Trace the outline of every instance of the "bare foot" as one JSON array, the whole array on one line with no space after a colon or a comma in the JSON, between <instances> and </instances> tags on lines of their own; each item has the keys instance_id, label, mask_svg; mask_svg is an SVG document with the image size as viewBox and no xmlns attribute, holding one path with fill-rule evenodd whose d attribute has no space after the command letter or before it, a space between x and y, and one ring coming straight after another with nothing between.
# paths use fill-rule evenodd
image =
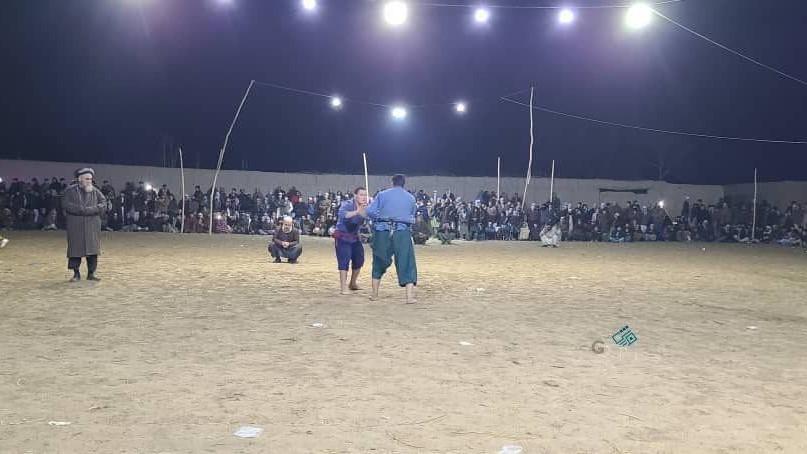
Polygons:
<instances>
[{"instance_id":1,"label":"bare foot","mask_svg":"<svg viewBox=\"0 0 807 454\"><path fill-rule=\"evenodd\" d=\"M409 298L408 300L407 298L406 304L416 304L418 302L416 298Z\"/></svg>"},{"instance_id":2,"label":"bare foot","mask_svg":"<svg viewBox=\"0 0 807 454\"><path fill-rule=\"evenodd\" d=\"M378 295L373 295L372 293L369 297L370 301L375 301L379 300L379 299Z\"/></svg>"},{"instance_id":3,"label":"bare foot","mask_svg":"<svg viewBox=\"0 0 807 454\"><path fill-rule=\"evenodd\" d=\"M340 295L347 295L350 293L346 290L340 290Z\"/></svg>"}]
</instances>

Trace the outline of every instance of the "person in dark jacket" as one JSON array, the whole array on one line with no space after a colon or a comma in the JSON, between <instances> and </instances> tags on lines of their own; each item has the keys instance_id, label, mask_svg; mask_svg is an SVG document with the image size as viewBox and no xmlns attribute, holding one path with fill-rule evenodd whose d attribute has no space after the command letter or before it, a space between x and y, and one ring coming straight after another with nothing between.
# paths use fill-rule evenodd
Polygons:
<instances>
[{"instance_id":1,"label":"person in dark jacket","mask_svg":"<svg viewBox=\"0 0 807 454\"><path fill-rule=\"evenodd\" d=\"M287 258L289 263L293 264L297 262L302 252L302 248L298 231L294 229L293 220L291 217L287 216L283 218L281 226L275 232L272 242L269 247L269 251L274 258L274 263L281 263L281 257Z\"/></svg>"},{"instance_id":2,"label":"person in dark jacket","mask_svg":"<svg viewBox=\"0 0 807 454\"><path fill-rule=\"evenodd\" d=\"M94 169L89 168L83 168L76 171L77 184L69 186L64 192L62 204L67 219L67 244L68 269L73 270L74 274L70 281L75 282L81 280L79 269L82 257L86 257L88 273L87 280L96 281L100 280L95 274L97 267L97 258L100 253L101 214L105 211L107 204L106 199L100 190L93 186Z\"/></svg>"}]
</instances>

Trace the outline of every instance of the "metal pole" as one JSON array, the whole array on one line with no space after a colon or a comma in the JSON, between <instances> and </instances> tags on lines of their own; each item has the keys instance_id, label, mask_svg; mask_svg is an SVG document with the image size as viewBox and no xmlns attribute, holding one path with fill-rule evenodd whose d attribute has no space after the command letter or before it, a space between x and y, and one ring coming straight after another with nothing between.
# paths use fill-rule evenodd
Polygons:
<instances>
[{"instance_id":1,"label":"metal pole","mask_svg":"<svg viewBox=\"0 0 807 454\"><path fill-rule=\"evenodd\" d=\"M549 202L551 206L553 199L554 180L555 166L555 160L552 160L551 174L550 187Z\"/></svg>"},{"instance_id":2,"label":"metal pole","mask_svg":"<svg viewBox=\"0 0 807 454\"><path fill-rule=\"evenodd\" d=\"M184 233L185 217L185 188L184 167L182 151L181 146L179 149L179 154L181 173L181 195L180 202L182 207L181 210L181 227L180 234Z\"/></svg>"},{"instance_id":3,"label":"metal pole","mask_svg":"<svg viewBox=\"0 0 807 454\"><path fill-rule=\"evenodd\" d=\"M368 170L367 166L366 153L362 153L363 159L364 168L365 182L365 188L368 195L369 197L370 195L369 181L368 174Z\"/></svg>"},{"instance_id":4,"label":"metal pole","mask_svg":"<svg viewBox=\"0 0 807 454\"><path fill-rule=\"evenodd\" d=\"M758 185L757 180L757 167L754 170L754 186L753 209L752 236L751 234L752 243L755 239L755 228L756 224L757 204L757 193L758 195L757 188Z\"/></svg>"},{"instance_id":5,"label":"metal pole","mask_svg":"<svg viewBox=\"0 0 807 454\"><path fill-rule=\"evenodd\" d=\"M497 196L500 196L501 192L500 191L500 177L501 179L500 172L500 165L501 159L499 156L497 159Z\"/></svg>"},{"instance_id":6,"label":"metal pole","mask_svg":"<svg viewBox=\"0 0 807 454\"><path fill-rule=\"evenodd\" d=\"M526 195L528 186L530 181L531 173L531 168L533 157L533 147L534 143L533 126L533 107L534 87L531 87L530 92L530 101L529 105L530 121L530 138L529 159L526 179L521 209L524 210L524 206L526 202Z\"/></svg>"}]
</instances>

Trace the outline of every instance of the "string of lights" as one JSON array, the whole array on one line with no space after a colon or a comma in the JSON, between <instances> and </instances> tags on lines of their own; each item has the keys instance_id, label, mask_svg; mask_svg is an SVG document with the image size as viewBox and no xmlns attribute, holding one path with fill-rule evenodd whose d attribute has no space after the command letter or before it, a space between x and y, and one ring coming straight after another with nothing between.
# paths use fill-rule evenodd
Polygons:
<instances>
[{"instance_id":1,"label":"string of lights","mask_svg":"<svg viewBox=\"0 0 807 454\"><path fill-rule=\"evenodd\" d=\"M625 23L628 28L637 30L644 28L650 24L656 15L683 30L749 62L800 84L807 86L807 81L787 73L718 42L680 23L661 13L657 8L681 3L685 0L665 0L651 3L623 3L613 4L569 6L547 5L516 5L494 4L477 5L466 3L448 3L424 1L411 3L419 7L438 7L468 9L473 9L472 19L479 25L487 24L492 16L492 10L516 9L521 10L558 10L557 20L562 25L567 26L575 22L578 10L605 9L627 9L625 16ZM409 3L401 0L394 0L384 3L382 10L384 20L390 27L399 27L405 24L409 17ZM318 0L301 0L301 5L304 10L313 13L318 9Z\"/></svg>"},{"instance_id":2,"label":"string of lights","mask_svg":"<svg viewBox=\"0 0 807 454\"><path fill-rule=\"evenodd\" d=\"M322 98L329 100L330 106L338 111L347 103L387 109L394 120L402 120L407 117L410 108L420 109L432 107L438 107L453 106L455 114L464 114L468 112L470 105L468 101L459 101L451 103L444 102L409 106L402 104L390 104L345 98L338 95L329 94L272 83L255 81L255 86L261 86L298 94ZM799 139L793 140L740 137L653 128L608 121L586 116L573 114L533 104L532 109L563 117L614 127L637 130L648 132L719 140L798 145L807 144L807 139ZM530 108L530 105L512 98L530 90L523 89L496 98L494 99ZM476 102L483 102L494 98L474 98Z\"/></svg>"},{"instance_id":3,"label":"string of lights","mask_svg":"<svg viewBox=\"0 0 807 454\"><path fill-rule=\"evenodd\" d=\"M516 5L486 4L483 6L479 6L468 4L421 2L415 2L417 6L440 7L444 7L478 9L482 8L497 9L531 9L558 10L569 9L569 6L547 5ZM588 5L575 6L574 9L614 9L629 8L635 4L632 3L624 3L620 4ZM686 0L667 0L648 4L654 6L662 6L676 3L680 3Z\"/></svg>"},{"instance_id":4,"label":"string of lights","mask_svg":"<svg viewBox=\"0 0 807 454\"><path fill-rule=\"evenodd\" d=\"M626 3L578 6L573 8L569 7L549 5L512 5L494 4L482 6L465 3L410 2L416 6L435 7L464 8L473 10L473 20L478 23L486 23L491 17L491 9L529 9L560 10L557 17L560 24L569 25L575 21L575 10L596 9L625 9L625 25L630 29L641 29L652 23L654 17L659 17L684 30L718 47L777 74L807 86L807 82L763 63L713 40L674 20L659 12L655 7L680 3L685 0L666 0L652 3ZM330 94L272 83L255 81L255 85L271 88L297 94L318 97L327 99L334 110L341 110L347 103L387 109L394 120L404 120L412 109L452 106L455 114L465 115L471 107L468 99L459 99L448 102L408 105L401 103L384 103L344 97L338 94ZM726 136L722 135L652 128L608 121L581 115L577 115L533 105L533 109L558 116L609 126L649 132L719 140L754 142L777 144L807 144L807 140L792 140ZM397 0L383 2L381 12L384 20L390 27L398 27L406 23L409 17L409 2ZM496 97L495 101L502 101L528 107L530 106L511 98L526 91L521 90L514 93ZM314 13L319 9L318 0L299 0L304 11ZM235 0L218 0L230 3ZM484 100L476 99L475 103Z\"/></svg>"},{"instance_id":5,"label":"string of lights","mask_svg":"<svg viewBox=\"0 0 807 454\"><path fill-rule=\"evenodd\" d=\"M392 112L397 108L402 109L407 112L411 109L422 109L434 107L444 107L449 106L453 107L456 113L461 114L467 113L470 103L479 103L487 101L498 101L502 96L482 98L484 97L464 99L448 102L441 102L417 104L410 105L406 104L382 103L344 97L338 94L331 94L303 89L288 86L274 83L255 81L255 86L262 86L292 93L306 95L328 99L332 108L339 110L347 103L374 107L388 109ZM517 95L530 90L528 89L522 89L503 96L508 97Z\"/></svg>"},{"instance_id":6,"label":"string of lights","mask_svg":"<svg viewBox=\"0 0 807 454\"><path fill-rule=\"evenodd\" d=\"M681 3L686 0L666 0L649 3L628 3L570 6L544 5L514 5L494 4L476 5L464 3L418 2L409 2L401 0L391 0L383 3L381 10L383 20L390 26L394 28L402 27L409 20L410 12L410 3L416 7L440 7L472 10L471 19L479 25L485 24L493 17L492 10L518 9L523 10L558 10L558 21L563 25L568 25L574 22L576 18L576 11L583 10L627 9L626 19L628 27L635 28L641 28L650 23L654 11L653 7L661 7ZM320 8L319 0L300 0L300 5L303 11L310 14L316 14ZM235 0L218 0L222 2L231 3Z\"/></svg>"},{"instance_id":7,"label":"string of lights","mask_svg":"<svg viewBox=\"0 0 807 454\"><path fill-rule=\"evenodd\" d=\"M548 113L555 115L603 125L649 132L703 138L721 140L752 142L759 142L763 143L801 145L807 144L807 140L793 140L771 139L736 137L681 131L668 130L638 126L601 120L594 118L562 112L533 104L532 109ZM507 102L526 107L531 105L502 96L501 100Z\"/></svg>"}]
</instances>

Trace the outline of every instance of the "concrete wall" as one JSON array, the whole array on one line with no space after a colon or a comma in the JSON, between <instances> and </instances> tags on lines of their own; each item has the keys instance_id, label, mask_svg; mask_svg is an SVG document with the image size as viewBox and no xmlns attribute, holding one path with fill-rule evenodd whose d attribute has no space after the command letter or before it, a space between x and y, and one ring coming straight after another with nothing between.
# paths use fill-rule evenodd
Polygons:
<instances>
[{"instance_id":1,"label":"concrete wall","mask_svg":"<svg viewBox=\"0 0 807 454\"><path fill-rule=\"evenodd\" d=\"M774 182L758 183L758 201L766 200L773 205L783 210L790 205L793 200L803 204L807 202L807 182L785 181L780 182ZM749 201L753 200L754 188L754 184L725 185L725 194L732 197Z\"/></svg>"},{"instance_id":2,"label":"concrete wall","mask_svg":"<svg viewBox=\"0 0 807 454\"><path fill-rule=\"evenodd\" d=\"M611 192L602 194L602 202L637 200L646 206L663 199L670 214L678 214L686 196L693 200L702 199L708 203L714 203L725 194L723 187L716 185L678 185L656 181L625 181L594 179L555 179L555 191L562 201L574 203L582 201L590 205L600 202L600 188L615 189L647 189L647 195ZM115 187L120 187L127 181L144 181L156 186L167 184L175 193L180 191L180 169L155 167L11 160L0 160L0 175L5 181L16 177L27 180L33 177L42 178L55 176L70 179L77 168L85 166L94 167L98 181L109 180ZM278 186L288 188L293 185L306 194L329 190L349 190L364 183L363 175L305 174L223 170L220 174L217 186L229 188L243 188L250 192L257 188L264 192ZM466 200L473 200L481 189L496 190L496 177L487 177L412 176L407 179L407 186L414 189L435 190L440 194L449 190ZM207 169L185 169L186 193L192 193L196 184L206 191L211 185L214 171ZM533 178L530 183L527 200L541 202L548 200L550 187L549 178ZM501 191L510 194L514 192L523 193L524 178L502 178ZM389 176L370 175L371 191L389 185Z\"/></svg>"}]
</instances>

